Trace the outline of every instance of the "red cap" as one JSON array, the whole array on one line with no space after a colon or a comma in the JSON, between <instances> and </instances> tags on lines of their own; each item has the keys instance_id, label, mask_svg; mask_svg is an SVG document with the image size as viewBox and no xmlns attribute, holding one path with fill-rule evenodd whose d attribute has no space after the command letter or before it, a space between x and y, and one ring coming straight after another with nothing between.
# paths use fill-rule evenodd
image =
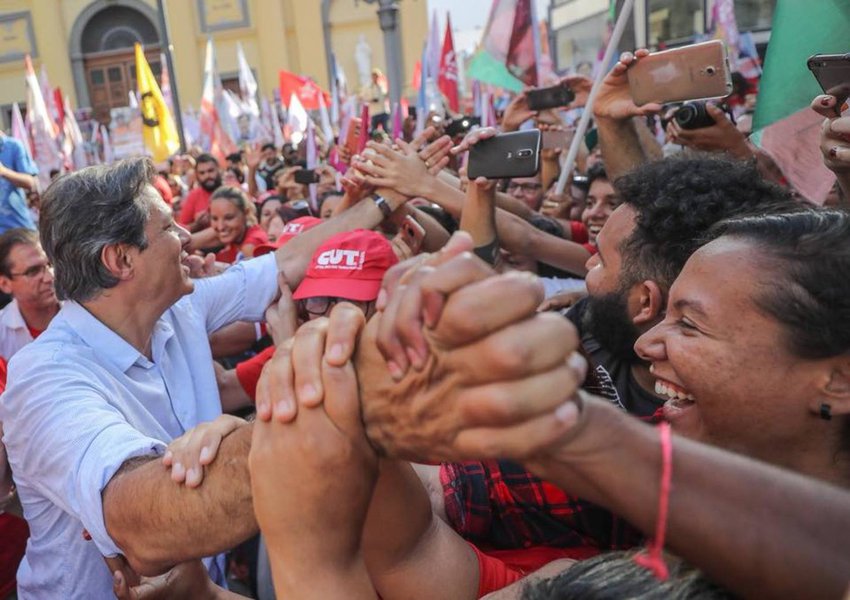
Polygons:
<instances>
[{"instance_id":1,"label":"red cap","mask_svg":"<svg viewBox=\"0 0 850 600\"><path fill-rule=\"evenodd\" d=\"M279 237L273 242L257 245L254 250L253 257L258 257L278 249L279 248L294 237L303 232L323 222L323 220L312 216L305 216L294 219L285 225Z\"/></svg>"},{"instance_id":2,"label":"red cap","mask_svg":"<svg viewBox=\"0 0 850 600\"><path fill-rule=\"evenodd\" d=\"M359 301L370 301L377 298L382 279L386 271L398 261L391 244L384 236L377 232L366 230L357 230L333 235L317 249L312 258L304 279L293 294L295 300L320 296L336 297Z\"/></svg>"}]
</instances>

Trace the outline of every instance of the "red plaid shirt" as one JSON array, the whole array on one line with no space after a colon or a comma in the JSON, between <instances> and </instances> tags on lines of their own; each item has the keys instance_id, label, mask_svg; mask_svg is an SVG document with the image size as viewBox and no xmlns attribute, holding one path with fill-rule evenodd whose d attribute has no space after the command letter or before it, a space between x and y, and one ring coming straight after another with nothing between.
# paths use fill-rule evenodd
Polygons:
<instances>
[{"instance_id":1,"label":"red plaid shirt","mask_svg":"<svg viewBox=\"0 0 850 600\"><path fill-rule=\"evenodd\" d=\"M447 518L452 527L467 540L485 549L497 550L530 548L540 546L564 549L564 555L576 559L584 559L604 551L628 549L640 545L645 536L629 523L604 508L576 497L528 472L519 463L492 460L480 462L446 463L441 466L440 475ZM661 420L661 410L646 420L654 423Z\"/></svg>"}]
</instances>

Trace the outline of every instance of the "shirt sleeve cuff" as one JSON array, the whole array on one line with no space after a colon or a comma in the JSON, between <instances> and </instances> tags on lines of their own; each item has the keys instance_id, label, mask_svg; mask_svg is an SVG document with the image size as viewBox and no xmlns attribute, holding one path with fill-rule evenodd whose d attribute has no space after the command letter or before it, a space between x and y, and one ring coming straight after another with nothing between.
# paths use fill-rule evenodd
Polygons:
<instances>
[{"instance_id":1,"label":"shirt sleeve cuff","mask_svg":"<svg viewBox=\"0 0 850 600\"><path fill-rule=\"evenodd\" d=\"M108 429L103 431L95 438L86 454L93 459L81 462L77 478L78 492L80 500L79 517L101 554L108 557L123 553L108 534L104 518L102 493L115 474L126 461L133 458L149 456L154 457L162 455L167 445L161 441L140 435L133 428L122 428L121 434L117 435ZM127 435L127 431L132 431L137 435Z\"/></svg>"}]
</instances>

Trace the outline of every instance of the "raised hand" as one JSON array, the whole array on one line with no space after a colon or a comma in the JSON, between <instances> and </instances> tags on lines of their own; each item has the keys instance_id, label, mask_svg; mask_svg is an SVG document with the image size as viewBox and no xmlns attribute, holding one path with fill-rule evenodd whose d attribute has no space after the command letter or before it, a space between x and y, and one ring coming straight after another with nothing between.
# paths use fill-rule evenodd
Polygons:
<instances>
[{"instance_id":1,"label":"raised hand","mask_svg":"<svg viewBox=\"0 0 850 600\"><path fill-rule=\"evenodd\" d=\"M367 323L355 359L367 434L373 445L389 456L419 461L501 457L523 459L549 447L574 424L578 409L571 400L584 376L585 362L574 352L578 341L573 327L559 315L535 313L543 294L537 279L519 272L496 276L491 268L470 254L461 254L448 258L436 267L422 263L400 276L386 302L384 312ZM412 339L411 332L418 329L425 343L425 352ZM378 348L379 342L391 361L389 366Z\"/></svg>"},{"instance_id":2,"label":"raised hand","mask_svg":"<svg viewBox=\"0 0 850 600\"><path fill-rule=\"evenodd\" d=\"M276 347L293 336L297 328L297 313L291 290L283 272L279 272L278 277L280 296L265 312L266 325Z\"/></svg>"},{"instance_id":3,"label":"raised hand","mask_svg":"<svg viewBox=\"0 0 850 600\"><path fill-rule=\"evenodd\" d=\"M702 151L715 152L726 152L735 157L745 160L752 157L752 153L748 145L747 140L743 133L739 131L727 116L724 111L711 103L706 103L706 112L714 119L714 124L707 127L695 129L683 129L675 120L671 120L667 127L668 138L675 143Z\"/></svg>"},{"instance_id":4,"label":"raised hand","mask_svg":"<svg viewBox=\"0 0 850 600\"><path fill-rule=\"evenodd\" d=\"M655 113L663 109L660 104L653 103L637 106L632 99L629 87L627 73L628 69L641 59L649 55L649 51L645 49L638 49L634 53L624 52L621 56L619 61L604 78L594 103L593 110L595 118L607 118L615 120L624 120L636 116L643 116Z\"/></svg>"},{"instance_id":5,"label":"raised hand","mask_svg":"<svg viewBox=\"0 0 850 600\"><path fill-rule=\"evenodd\" d=\"M838 112L837 99L830 95L819 95L812 102L810 107L825 118L821 129L820 148L826 166L835 173L844 175L850 173L850 117L840 117Z\"/></svg>"},{"instance_id":6,"label":"raised hand","mask_svg":"<svg viewBox=\"0 0 850 600\"><path fill-rule=\"evenodd\" d=\"M396 151L387 146L370 142L368 148L374 151L370 161L355 161L355 167L365 175L365 182L379 188L388 188L393 189L405 196L410 197L422 196L428 179L434 177L429 172L428 168L414 147L400 140L396 140L400 150ZM448 163L448 157L444 156L433 168L437 167L442 168Z\"/></svg>"},{"instance_id":7,"label":"raised hand","mask_svg":"<svg viewBox=\"0 0 850 600\"><path fill-rule=\"evenodd\" d=\"M345 352L327 358L327 341L336 344L329 335L329 319L318 319L307 334L298 333L291 343L281 346L264 371L261 381L274 377L280 393L296 398L299 373L304 364L299 355L309 357L322 382L321 403L298 401L297 416L289 422L262 418L255 424L249 460L255 514L268 546L276 592L279 597L375 597L361 557L361 539L365 520L377 476L377 456L365 437L359 409L357 379ZM333 312L348 312L341 304Z\"/></svg>"},{"instance_id":8,"label":"raised hand","mask_svg":"<svg viewBox=\"0 0 850 600\"><path fill-rule=\"evenodd\" d=\"M501 127L502 131L507 132L517 131L524 122L537 116L537 112L530 109L528 105L527 95L525 91L515 96L505 110L502 120Z\"/></svg>"},{"instance_id":9,"label":"raised hand","mask_svg":"<svg viewBox=\"0 0 850 600\"><path fill-rule=\"evenodd\" d=\"M244 152L245 161L251 171L256 171L258 168L261 161L262 153L260 144L255 144L248 147L247 146Z\"/></svg>"}]
</instances>

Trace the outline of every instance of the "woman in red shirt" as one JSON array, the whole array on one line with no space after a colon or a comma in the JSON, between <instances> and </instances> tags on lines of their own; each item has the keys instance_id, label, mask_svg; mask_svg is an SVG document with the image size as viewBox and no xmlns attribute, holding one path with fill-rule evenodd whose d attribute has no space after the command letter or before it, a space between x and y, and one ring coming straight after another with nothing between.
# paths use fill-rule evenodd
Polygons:
<instances>
[{"instance_id":1,"label":"woman in red shirt","mask_svg":"<svg viewBox=\"0 0 850 600\"><path fill-rule=\"evenodd\" d=\"M217 262L234 263L245 258L252 258L256 245L268 243L267 233L257 224L255 210L252 204L241 189L230 187L221 187L211 197L209 210L211 226L216 233L219 243L224 246L216 255Z\"/></svg>"}]
</instances>

